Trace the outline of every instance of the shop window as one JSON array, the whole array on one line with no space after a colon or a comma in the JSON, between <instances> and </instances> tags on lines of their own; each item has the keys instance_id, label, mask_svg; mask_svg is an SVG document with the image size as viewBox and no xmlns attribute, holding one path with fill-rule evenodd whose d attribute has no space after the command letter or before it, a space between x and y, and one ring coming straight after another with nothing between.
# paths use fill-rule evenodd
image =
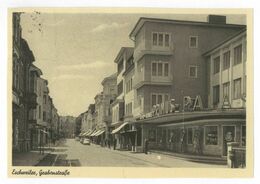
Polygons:
<instances>
[{"instance_id":1,"label":"shop window","mask_svg":"<svg viewBox=\"0 0 260 184\"><path fill-rule=\"evenodd\" d=\"M244 124L242 127L242 139L241 141L242 143L241 142L242 146L246 146L246 127Z\"/></svg>"},{"instance_id":2,"label":"shop window","mask_svg":"<svg viewBox=\"0 0 260 184\"><path fill-rule=\"evenodd\" d=\"M188 128L187 133L187 144L192 144L193 132L192 128Z\"/></svg>"},{"instance_id":3,"label":"shop window","mask_svg":"<svg viewBox=\"0 0 260 184\"><path fill-rule=\"evenodd\" d=\"M142 130L139 126L137 129L137 146L141 146L142 144Z\"/></svg>"},{"instance_id":4,"label":"shop window","mask_svg":"<svg viewBox=\"0 0 260 184\"><path fill-rule=\"evenodd\" d=\"M150 141L154 142L156 139L156 130L154 129L150 129L148 133L148 137L149 141Z\"/></svg>"},{"instance_id":5,"label":"shop window","mask_svg":"<svg viewBox=\"0 0 260 184\"><path fill-rule=\"evenodd\" d=\"M218 127L216 126L206 126L205 129L205 144L208 145L218 145Z\"/></svg>"}]
</instances>

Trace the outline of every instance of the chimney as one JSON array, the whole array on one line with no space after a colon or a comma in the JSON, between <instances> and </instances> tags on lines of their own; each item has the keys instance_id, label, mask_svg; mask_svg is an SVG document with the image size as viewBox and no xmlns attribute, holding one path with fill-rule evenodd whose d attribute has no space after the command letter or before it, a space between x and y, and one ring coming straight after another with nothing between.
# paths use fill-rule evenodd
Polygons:
<instances>
[{"instance_id":1,"label":"chimney","mask_svg":"<svg viewBox=\"0 0 260 184\"><path fill-rule=\"evenodd\" d=\"M209 24L226 24L226 16L216 15L208 15L208 16L207 20Z\"/></svg>"}]
</instances>

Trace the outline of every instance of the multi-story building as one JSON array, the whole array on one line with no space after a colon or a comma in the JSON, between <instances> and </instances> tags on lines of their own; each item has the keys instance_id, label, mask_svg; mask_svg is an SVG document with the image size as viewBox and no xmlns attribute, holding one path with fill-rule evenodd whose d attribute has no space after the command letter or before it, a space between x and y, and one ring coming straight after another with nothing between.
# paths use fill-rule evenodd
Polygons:
<instances>
[{"instance_id":1,"label":"multi-story building","mask_svg":"<svg viewBox=\"0 0 260 184\"><path fill-rule=\"evenodd\" d=\"M117 92L116 79L116 74L112 74L112 75L103 79L102 83L101 83L103 87L103 91L95 96L95 125L94 125L96 130L97 131L92 134L92 137L95 137L97 143L101 143L103 146L105 143L105 141L110 139L111 125L112 120L111 105L115 99L116 97Z\"/></svg>"},{"instance_id":2,"label":"multi-story building","mask_svg":"<svg viewBox=\"0 0 260 184\"><path fill-rule=\"evenodd\" d=\"M127 98L126 97L126 93L130 92L132 87L132 79L128 78L130 79L125 80L125 75L124 75L126 71L128 72L133 63L133 48L131 47L122 47L119 52L114 61L117 65L117 96L115 100L111 105L112 111L112 119L111 128L113 128L112 134L114 134L114 140L117 148L123 148L126 143L124 144L126 138L122 135L120 134L120 130L124 125L125 111L127 108L127 114L129 115L131 114L131 110L130 103L131 99L128 94ZM127 100L125 103L126 98Z\"/></svg>"},{"instance_id":3,"label":"multi-story building","mask_svg":"<svg viewBox=\"0 0 260 184\"><path fill-rule=\"evenodd\" d=\"M245 29L223 41L222 45L218 45L205 53L204 55L206 58L208 66L207 73L208 71L208 103L210 108L222 108L224 102L227 107L232 108L244 108L246 104L243 98L246 94L246 62L247 58L246 51L246 29Z\"/></svg>"},{"instance_id":4,"label":"multi-story building","mask_svg":"<svg viewBox=\"0 0 260 184\"><path fill-rule=\"evenodd\" d=\"M246 26L240 25L226 24L226 19L222 16L209 16L208 22L181 21L149 18L140 18L131 32L129 37L134 41L135 47L134 52L135 74L133 85L135 92L134 116L145 114L151 111L154 105L167 101L174 98L176 103L182 105L184 96L189 96L193 98L200 94L204 107L207 103L206 92L206 69L204 57L202 55L207 49L213 47L216 43L221 42Z\"/></svg>"},{"instance_id":5,"label":"multi-story building","mask_svg":"<svg viewBox=\"0 0 260 184\"><path fill-rule=\"evenodd\" d=\"M145 18L140 18L130 34L130 38L135 41L134 56L134 75L133 79L134 99L134 103L133 115L137 120L136 122L131 122L129 127L132 131L136 131L135 146L137 151L144 149L145 140L149 140L150 148L157 149L162 149L175 152L183 152L223 156L227 155L227 145L226 134L231 135L231 141L235 141L242 142L244 130L241 128L245 122L245 109L233 110L234 107L245 107L241 94L245 92L245 52L245 32L241 35L241 31L247 26L241 25L227 24L225 16L208 16L208 22L181 21L161 19ZM173 107L178 113L168 109ZM209 108L218 108L213 111ZM222 107L229 110L223 111ZM230 60L232 62L228 68ZM201 111L193 112L197 110Z\"/></svg>"},{"instance_id":6,"label":"multi-story building","mask_svg":"<svg viewBox=\"0 0 260 184\"><path fill-rule=\"evenodd\" d=\"M33 64L30 68L30 81L29 86L30 84L30 91L32 95L33 93L35 98L36 103L34 103L34 107L29 110L29 118L28 118L30 126L31 142L32 149L37 149L39 145L38 138L38 125L40 120L38 111L39 109L38 105L39 99L38 100L39 90L38 88L39 84L39 78L41 77L42 73L42 72L39 68L34 65ZM33 104L32 102L31 105Z\"/></svg>"},{"instance_id":7,"label":"multi-story building","mask_svg":"<svg viewBox=\"0 0 260 184\"><path fill-rule=\"evenodd\" d=\"M30 130L31 126L28 121L29 115L29 110L35 107L36 101L36 97L34 92L30 92L29 84L30 78L30 67L34 61L34 56L27 43L26 40L22 39L21 34L22 30L20 24L20 13L13 13L13 43L12 41L13 47L13 52L12 59L13 63L12 70L12 80L13 78L12 85L12 113L13 117L12 124L13 131L12 140L12 147L14 152L19 152L28 151L31 149Z\"/></svg>"}]
</instances>

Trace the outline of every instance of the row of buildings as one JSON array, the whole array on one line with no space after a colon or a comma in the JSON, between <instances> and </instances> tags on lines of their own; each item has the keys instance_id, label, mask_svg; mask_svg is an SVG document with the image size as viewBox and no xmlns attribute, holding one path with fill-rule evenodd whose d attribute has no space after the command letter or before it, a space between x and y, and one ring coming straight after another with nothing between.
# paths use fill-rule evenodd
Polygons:
<instances>
[{"instance_id":1,"label":"row of buildings","mask_svg":"<svg viewBox=\"0 0 260 184\"><path fill-rule=\"evenodd\" d=\"M246 143L246 83L247 79L246 68L247 58L246 53L247 37L245 25L226 24L226 16L209 15L207 22L185 21L141 17L128 36L134 43L134 47L122 47L115 58L114 62L117 66L117 72L102 81L103 91L95 96L95 104L90 104L87 110L77 118L77 128L76 135L89 137L98 144L112 143L118 149L125 149L140 152L144 151L146 142L148 139L150 149L164 150L173 152L202 154L206 155L227 156L227 142L238 142L240 147L245 147Z\"/></svg>"},{"instance_id":2,"label":"row of buildings","mask_svg":"<svg viewBox=\"0 0 260 184\"><path fill-rule=\"evenodd\" d=\"M13 13L13 32L12 72L12 144L12 148L13 152L26 152L40 147L57 139L60 131L60 124L58 111L55 107L52 99L49 94L48 81L41 77L43 71L34 65L35 59L33 54L26 40L22 38L22 29L20 23L20 13Z\"/></svg>"}]
</instances>

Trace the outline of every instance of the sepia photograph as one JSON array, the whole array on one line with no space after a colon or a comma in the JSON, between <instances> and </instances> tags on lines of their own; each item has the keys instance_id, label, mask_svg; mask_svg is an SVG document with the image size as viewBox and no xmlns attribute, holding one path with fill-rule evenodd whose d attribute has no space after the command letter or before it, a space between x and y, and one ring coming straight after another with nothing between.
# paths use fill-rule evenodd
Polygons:
<instances>
[{"instance_id":1,"label":"sepia photograph","mask_svg":"<svg viewBox=\"0 0 260 184\"><path fill-rule=\"evenodd\" d=\"M9 9L9 99L9 170L11 176L67 176L75 169L73 176L90 177L87 173L80 172L80 168L93 169L101 169L112 168L121 170L144 169L172 169L166 172L172 172L176 169L190 169L196 173L203 171L212 171L210 177L218 176L216 172L221 171L245 173L252 169L253 120L252 111L248 111L252 106L252 76L249 72L252 68L252 15L248 9L236 10L201 10L149 9L137 9L137 11L122 9L54 9L50 8L40 9ZM187 178L190 172L186 172Z\"/></svg>"}]
</instances>

